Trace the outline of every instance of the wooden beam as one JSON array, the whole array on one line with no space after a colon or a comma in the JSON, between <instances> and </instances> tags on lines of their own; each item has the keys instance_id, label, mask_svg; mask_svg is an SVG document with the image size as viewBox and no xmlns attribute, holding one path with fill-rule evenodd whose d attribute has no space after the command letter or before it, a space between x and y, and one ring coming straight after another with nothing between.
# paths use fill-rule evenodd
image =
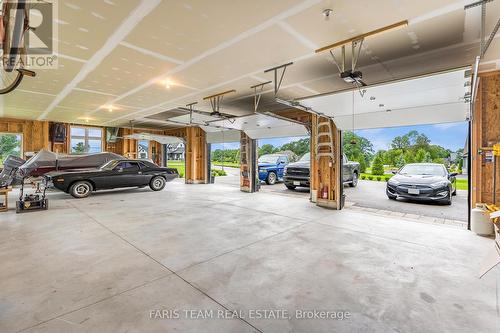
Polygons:
<instances>
[{"instance_id":1,"label":"wooden beam","mask_svg":"<svg viewBox=\"0 0 500 333\"><path fill-rule=\"evenodd\" d=\"M225 95L230 93L234 93L237 91L233 89L231 90L225 91L220 93L209 96L203 98L203 100L207 100L217 97Z\"/></svg>"},{"instance_id":2,"label":"wooden beam","mask_svg":"<svg viewBox=\"0 0 500 333\"><path fill-rule=\"evenodd\" d=\"M336 48L368 37L384 32L398 28L408 25L408 20L404 20L399 22L398 22L363 34L350 38L331 44L315 50L315 53L319 53L328 50Z\"/></svg>"}]
</instances>

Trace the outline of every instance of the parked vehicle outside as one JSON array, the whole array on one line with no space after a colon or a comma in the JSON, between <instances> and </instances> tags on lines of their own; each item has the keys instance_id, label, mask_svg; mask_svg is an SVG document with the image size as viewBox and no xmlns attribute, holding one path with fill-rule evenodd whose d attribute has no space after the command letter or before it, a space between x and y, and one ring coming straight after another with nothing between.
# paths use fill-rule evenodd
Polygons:
<instances>
[{"instance_id":1,"label":"parked vehicle outside","mask_svg":"<svg viewBox=\"0 0 500 333\"><path fill-rule=\"evenodd\" d=\"M75 170L64 172L51 172L46 175L48 181L52 183L55 188L70 194L76 198L83 198L87 197L94 191L108 189L131 187L144 187L148 186L154 191L160 191L165 187L166 183L178 177L178 173L177 169L160 167L151 162L143 160L113 160L96 169Z\"/></svg>"},{"instance_id":2,"label":"parked vehicle outside","mask_svg":"<svg viewBox=\"0 0 500 333\"><path fill-rule=\"evenodd\" d=\"M305 153L298 162L291 163L284 169L284 182L286 187L291 190L295 189L297 187L310 187L310 153ZM360 167L359 162L349 161L345 154L343 154L343 178L344 184L349 184L349 186L353 187L357 186L360 172Z\"/></svg>"},{"instance_id":3,"label":"parked vehicle outside","mask_svg":"<svg viewBox=\"0 0 500 333\"><path fill-rule=\"evenodd\" d=\"M274 185L278 181L283 180L284 170L288 164L289 160L287 155L273 154L267 154L262 156L258 160L258 165L259 177L260 181L265 181L269 185Z\"/></svg>"},{"instance_id":4,"label":"parked vehicle outside","mask_svg":"<svg viewBox=\"0 0 500 333\"><path fill-rule=\"evenodd\" d=\"M456 194L456 179L457 173L450 173L443 164L429 163L414 163L403 166L388 182L386 192L389 199L404 198L414 200L426 200L439 202L450 205L452 202L452 196Z\"/></svg>"}]
</instances>

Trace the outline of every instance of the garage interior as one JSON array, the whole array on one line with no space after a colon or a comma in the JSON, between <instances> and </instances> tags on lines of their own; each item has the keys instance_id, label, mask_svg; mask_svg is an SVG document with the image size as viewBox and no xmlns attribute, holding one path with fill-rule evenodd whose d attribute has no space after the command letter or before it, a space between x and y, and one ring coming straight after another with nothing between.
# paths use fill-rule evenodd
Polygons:
<instances>
[{"instance_id":1,"label":"garage interior","mask_svg":"<svg viewBox=\"0 0 500 333\"><path fill-rule=\"evenodd\" d=\"M185 143L185 175L158 192L134 188L95 192L86 199L75 199L61 191L49 191L50 209L17 215L14 207L0 213L0 332L202 332L496 332L500 327L500 267L495 265L500 259L500 235L487 237L445 223L438 225L400 217L346 209L342 177L342 132L367 128L469 121L469 215L477 203L497 204L500 171L494 150L500 143L500 1L343 1L313 0L251 1L71 0L56 2L57 69L36 69L36 77L25 77L16 91L0 96L0 133L21 136L24 159L44 149L62 155L74 153L72 130L83 129L85 142L100 141L100 149L132 159L140 158L138 140L149 140L148 157L159 165L165 164L165 144ZM257 176L257 139L307 135L311 138L310 194L307 199L259 191ZM240 187L211 181L210 144L240 141ZM328 311L344 318L302 318L300 312ZM55 139L52 130L56 125L65 129L65 139ZM18 186L8 193L9 205L19 199ZM89 135L91 129L101 133L100 138Z\"/></svg>"}]
</instances>

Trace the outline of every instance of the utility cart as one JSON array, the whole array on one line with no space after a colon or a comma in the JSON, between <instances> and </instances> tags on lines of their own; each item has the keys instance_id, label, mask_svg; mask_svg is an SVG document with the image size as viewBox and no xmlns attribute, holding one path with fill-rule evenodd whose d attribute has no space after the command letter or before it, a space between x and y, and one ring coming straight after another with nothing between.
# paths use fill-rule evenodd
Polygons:
<instances>
[{"instance_id":1,"label":"utility cart","mask_svg":"<svg viewBox=\"0 0 500 333\"><path fill-rule=\"evenodd\" d=\"M22 213L30 211L41 210L48 210L48 200L46 197L46 192L48 185L48 181L46 177L43 177L41 181L33 182L31 183L34 189L34 193L29 194L25 194L24 191L25 183L26 179L23 179L21 184L19 201L16 202L16 213Z\"/></svg>"}]
</instances>

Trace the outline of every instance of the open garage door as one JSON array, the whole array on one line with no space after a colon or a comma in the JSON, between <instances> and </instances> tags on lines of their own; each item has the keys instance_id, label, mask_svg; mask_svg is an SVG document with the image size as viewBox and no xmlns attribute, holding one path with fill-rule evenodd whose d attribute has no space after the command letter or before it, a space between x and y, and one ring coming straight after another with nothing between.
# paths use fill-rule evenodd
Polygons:
<instances>
[{"instance_id":1,"label":"open garage door","mask_svg":"<svg viewBox=\"0 0 500 333\"><path fill-rule=\"evenodd\" d=\"M233 124L223 120L217 121L211 123L212 126L224 127L230 129L243 131L252 139L274 138L279 137L283 137L304 136L309 135L304 125L280 119L270 116L259 114L254 114L252 115L234 118Z\"/></svg>"},{"instance_id":2,"label":"open garage door","mask_svg":"<svg viewBox=\"0 0 500 333\"><path fill-rule=\"evenodd\" d=\"M442 134L448 128L459 125L461 129L467 128L469 119L471 81L468 68L443 72L346 91L314 96L300 100L301 104L318 114L330 117L335 123L337 129L350 135L343 147L352 152L360 147L366 131L376 129L378 144L377 151L372 150L369 157L342 158L343 182L355 187L359 177L362 181L357 189L346 189L347 201L359 207L395 212L403 216L416 215L454 222L463 227L463 219L470 207L470 191L461 187L468 187L471 182L470 175L463 175L458 170L457 161L461 160L456 146L452 149L448 146L450 138L463 140L459 149L463 148L468 136L467 131ZM361 166L360 161L353 158L360 158L366 162L366 168ZM404 139L401 145L394 144L396 138ZM418 130L434 134L428 136Z\"/></svg>"},{"instance_id":3,"label":"open garage door","mask_svg":"<svg viewBox=\"0 0 500 333\"><path fill-rule=\"evenodd\" d=\"M468 119L469 110L470 80L467 74L467 68L428 76L418 77L396 82L367 87L363 87L359 90L352 90L315 96L301 100L301 104L306 106L317 112L334 118L334 122L340 130L367 129L430 124L465 121Z\"/></svg>"}]
</instances>

